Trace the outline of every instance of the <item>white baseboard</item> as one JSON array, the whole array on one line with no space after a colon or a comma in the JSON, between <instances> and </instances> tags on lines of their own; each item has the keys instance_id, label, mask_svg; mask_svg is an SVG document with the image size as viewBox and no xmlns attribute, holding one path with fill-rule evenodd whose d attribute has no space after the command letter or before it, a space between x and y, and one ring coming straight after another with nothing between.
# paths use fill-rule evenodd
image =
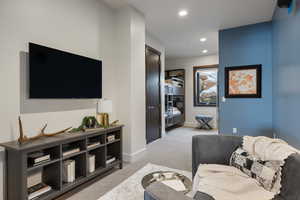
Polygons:
<instances>
[{"instance_id":1,"label":"white baseboard","mask_svg":"<svg viewBox=\"0 0 300 200\"><path fill-rule=\"evenodd\" d=\"M142 149L137 151L131 154L125 153L123 153L123 161L130 163L134 162L138 160L143 156L144 156L145 152L146 152L146 148L144 148Z\"/></svg>"},{"instance_id":2,"label":"white baseboard","mask_svg":"<svg viewBox=\"0 0 300 200\"><path fill-rule=\"evenodd\" d=\"M199 126L199 124L197 123L189 122L185 122L184 124L184 128L185 127L195 128Z\"/></svg>"}]
</instances>

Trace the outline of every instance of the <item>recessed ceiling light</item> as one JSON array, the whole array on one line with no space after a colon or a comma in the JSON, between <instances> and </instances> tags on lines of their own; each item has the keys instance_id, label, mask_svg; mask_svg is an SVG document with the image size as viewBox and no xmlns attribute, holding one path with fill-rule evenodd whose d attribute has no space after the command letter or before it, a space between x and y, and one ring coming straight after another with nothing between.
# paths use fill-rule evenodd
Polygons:
<instances>
[{"instance_id":1,"label":"recessed ceiling light","mask_svg":"<svg viewBox=\"0 0 300 200\"><path fill-rule=\"evenodd\" d=\"M182 17L187 16L188 15L188 11L186 10L180 10L178 13L179 16Z\"/></svg>"},{"instance_id":2,"label":"recessed ceiling light","mask_svg":"<svg viewBox=\"0 0 300 200\"><path fill-rule=\"evenodd\" d=\"M207 38L203 37L205 38L201 38L200 41L202 42L206 42L207 40Z\"/></svg>"},{"instance_id":3,"label":"recessed ceiling light","mask_svg":"<svg viewBox=\"0 0 300 200\"><path fill-rule=\"evenodd\" d=\"M201 52L205 54L208 53L208 49L207 51L206 49Z\"/></svg>"}]
</instances>

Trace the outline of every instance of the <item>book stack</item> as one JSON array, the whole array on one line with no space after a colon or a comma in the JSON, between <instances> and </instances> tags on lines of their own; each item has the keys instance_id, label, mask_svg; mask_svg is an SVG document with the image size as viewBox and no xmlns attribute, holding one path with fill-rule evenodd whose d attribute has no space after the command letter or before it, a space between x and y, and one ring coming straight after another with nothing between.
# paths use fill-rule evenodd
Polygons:
<instances>
[{"instance_id":1,"label":"book stack","mask_svg":"<svg viewBox=\"0 0 300 200\"><path fill-rule=\"evenodd\" d=\"M67 160L63 162L63 182L70 183L71 183L75 181L75 160Z\"/></svg>"},{"instance_id":2,"label":"book stack","mask_svg":"<svg viewBox=\"0 0 300 200\"><path fill-rule=\"evenodd\" d=\"M113 142L115 139L115 135L111 135L107 136L107 142Z\"/></svg>"},{"instance_id":3,"label":"book stack","mask_svg":"<svg viewBox=\"0 0 300 200\"><path fill-rule=\"evenodd\" d=\"M63 156L67 156L75 153L80 152L80 148L78 147L73 147L69 145L67 145L63 147Z\"/></svg>"},{"instance_id":4,"label":"book stack","mask_svg":"<svg viewBox=\"0 0 300 200\"><path fill-rule=\"evenodd\" d=\"M101 145L101 143L99 142L90 142L88 145L88 149L91 148L95 147L96 146Z\"/></svg>"},{"instance_id":5,"label":"book stack","mask_svg":"<svg viewBox=\"0 0 300 200\"><path fill-rule=\"evenodd\" d=\"M40 152L35 152L28 155L28 162L29 166L36 166L49 161L51 160L50 155L50 154L42 152L43 151L38 151Z\"/></svg>"},{"instance_id":6,"label":"book stack","mask_svg":"<svg viewBox=\"0 0 300 200\"><path fill-rule=\"evenodd\" d=\"M93 173L95 170L95 155L89 154L88 158L89 166L89 173Z\"/></svg>"},{"instance_id":7,"label":"book stack","mask_svg":"<svg viewBox=\"0 0 300 200\"><path fill-rule=\"evenodd\" d=\"M33 186L29 188L28 189L28 199L30 200L38 197L48 192L52 189L51 186L47 185L44 183L40 183L38 184Z\"/></svg>"},{"instance_id":8,"label":"book stack","mask_svg":"<svg viewBox=\"0 0 300 200\"><path fill-rule=\"evenodd\" d=\"M116 159L116 157L109 155L107 157L106 164L109 164L113 163Z\"/></svg>"},{"instance_id":9,"label":"book stack","mask_svg":"<svg viewBox=\"0 0 300 200\"><path fill-rule=\"evenodd\" d=\"M43 169L36 169L38 170L34 170L32 173L31 171L29 175L28 173L27 180L27 187L29 188L38 184L42 182L42 173Z\"/></svg>"}]
</instances>

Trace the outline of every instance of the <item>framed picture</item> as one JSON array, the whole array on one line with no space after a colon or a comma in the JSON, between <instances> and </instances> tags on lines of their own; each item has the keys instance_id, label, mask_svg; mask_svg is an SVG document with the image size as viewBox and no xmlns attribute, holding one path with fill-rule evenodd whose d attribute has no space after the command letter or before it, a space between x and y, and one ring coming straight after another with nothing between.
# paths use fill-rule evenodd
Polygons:
<instances>
[{"instance_id":1,"label":"framed picture","mask_svg":"<svg viewBox=\"0 0 300 200\"><path fill-rule=\"evenodd\" d=\"M225 70L225 97L228 98L261 98L261 87L262 69L262 65L252 65L250 66L226 67Z\"/></svg>"},{"instance_id":2,"label":"framed picture","mask_svg":"<svg viewBox=\"0 0 300 200\"><path fill-rule=\"evenodd\" d=\"M218 93L218 65L210 65L206 66L197 66L193 67L194 89L194 106L197 107L205 106L205 107L209 106L213 106L216 107L217 105Z\"/></svg>"}]
</instances>

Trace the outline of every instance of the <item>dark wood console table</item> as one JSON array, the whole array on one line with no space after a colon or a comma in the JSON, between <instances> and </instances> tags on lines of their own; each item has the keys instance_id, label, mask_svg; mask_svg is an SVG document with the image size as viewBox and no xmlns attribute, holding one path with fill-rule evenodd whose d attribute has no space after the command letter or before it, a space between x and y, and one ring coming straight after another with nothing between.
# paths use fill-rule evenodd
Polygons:
<instances>
[{"instance_id":1,"label":"dark wood console table","mask_svg":"<svg viewBox=\"0 0 300 200\"><path fill-rule=\"evenodd\" d=\"M99 176L102 176L109 172L112 168L117 167L122 168L122 125L104 129L99 129L86 132L68 133L48 138L42 138L28 143L20 144L16 141L0 144L0 146L5 147L6 157L6 176L7 200L28 200L27 183L27 179L34 170L42 170L42 181L48 185L51 186L52 190L34 199L37 200L51 200ZM63 182L63 162L68 159L72 159L76 161L75 170L75 181L71 183L67 183ZM51 159L48 161L32 167L28 162L28 155L37 151L43 151L50 155ZM80 151L63 157L63 149L65 145L74 145L81 149ZM88 159L89 154L95 155L95 171L90 174L88 168L89 164ZM110 164L106 164L108 154L109 155L114 157L117 159ZM88 147L90 140L100 142L100 144L89 148ZM109 142L106 138L111 135L115 135L115 140Z\"/></svg>"}]
</instances>

